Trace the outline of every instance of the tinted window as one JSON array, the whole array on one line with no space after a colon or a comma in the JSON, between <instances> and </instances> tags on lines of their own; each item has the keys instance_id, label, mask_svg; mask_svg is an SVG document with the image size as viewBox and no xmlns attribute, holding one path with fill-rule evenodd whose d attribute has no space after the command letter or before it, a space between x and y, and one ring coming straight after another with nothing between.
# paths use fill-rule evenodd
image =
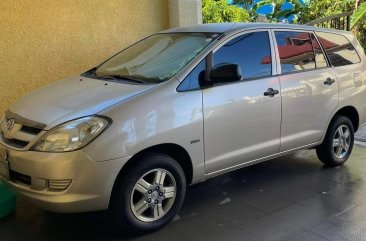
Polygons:
<instances>
[{"instance_id":1,"label":"tinted window","mask_svg":"<svg viewBox=\"0 0 366 241\"><path fill-rule=\"evenodd\" d=\"M356 51L350 42L344 36L336 34L329 33L317 32L318 40L319 38L320 43L325 51L332 66L337 67L356 63L360 63L360 59Z\"/></svg>"},{"instance_id":2,"label":"tinted window","mask_svg":"<svg viewBox=\"0 0 366 241\"><path fill-rule=\"evenodd\" d=\"M311 38L314 50L315 56L316 68L320 68L327 67L327 62L323 52L314 34L311 34Z\"/></svg>"},{"instance_id":3,"label":"tinted window","mask_svg":"<svg viewBox=\"0 0 366 241\"><path fill-rule=\"evenodd\" d=\"M201 88L200 82L201 84L204 81L206 62L204 58L191 72L184 80L179 86L177 89L179 91L183 91L196 90Z\"/></svg>"},{"instance_id":4,"label":"tinted window","mask_svg":"<svg viewBox=\"0 0 366 241\"><path fill-rule=\"evenodd\" d=\"M256 32L242 35L231 40L221 47L214 55L214 65L225 63L232 63L240 65L241 69L244 79L258 78L259 77L270 76L272 73L271 57L270 44L269 39L268 32Z\"/></svg>"},{"instance_id":5,"label":"tinted window","mask_svg":"<svg viewBox=\"0 0 366 241\"><path fill-rule=\"evenodd\" d=\"M310 37L308 33L300 32L284 32L275 32L276 39L278 47L278 50L280 57L282 73L287 73L305 70L314 69L315 67L315 62L314 53Z\"/></svg>"}]
</instances>

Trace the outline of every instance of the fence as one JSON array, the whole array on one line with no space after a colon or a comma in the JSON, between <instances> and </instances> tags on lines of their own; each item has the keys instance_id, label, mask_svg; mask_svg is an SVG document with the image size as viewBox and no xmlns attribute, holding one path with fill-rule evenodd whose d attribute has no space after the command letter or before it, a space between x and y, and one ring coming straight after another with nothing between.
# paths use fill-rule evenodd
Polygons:
<instances>
[{"instance_id":1,"label":"fence","mask_svg":"<svg viewBox=\"0 0 366 241\"><path fill-rule=\"evenodd\" d=\"M315 26L319 27L336 29L350 31L350 25L352 12L345 12L347 13L343 13L330 16L321 18L310 22L305 25Z\"/></svg>"}]
</instances>

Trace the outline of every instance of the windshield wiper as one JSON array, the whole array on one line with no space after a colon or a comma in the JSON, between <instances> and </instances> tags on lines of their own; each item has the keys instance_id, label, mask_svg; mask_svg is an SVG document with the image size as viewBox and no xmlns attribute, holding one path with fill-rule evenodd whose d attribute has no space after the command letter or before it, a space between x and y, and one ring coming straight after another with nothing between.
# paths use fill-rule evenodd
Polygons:
<instances>
[{"instance_id":1,"label":"windshield wiper","mask_svg":"<svg viewBox=\"0 0 366 241\"><path fill-rule=\"evenodd\" d=\"M126 80L132 82L144 84L145 82L138 78L132 77L133 76L116 75L103 75L99 76L95 76L98 78L114 80Z\"/></svg>"},{"instance_id":2,"label":"windshield wiper","mask_svg":"<svg viewBox=\"0 0 366 241\"><path fill-rule=\"evenodd\" d=\"M95 74L95 70L96 72L97 67L93 67L93 68L81 74L83 76L94 76Z\"/></svg>"}]
</instances>

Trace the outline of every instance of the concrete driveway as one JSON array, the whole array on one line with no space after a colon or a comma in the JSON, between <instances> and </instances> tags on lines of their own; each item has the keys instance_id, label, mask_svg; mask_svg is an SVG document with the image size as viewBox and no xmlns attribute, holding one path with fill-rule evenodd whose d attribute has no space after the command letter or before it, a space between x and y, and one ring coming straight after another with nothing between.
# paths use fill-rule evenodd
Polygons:
<instances>
[{"instance_id":1,"label":"concrete driveway","mask_svg":"<svg viewBox=\"0 0 366 241\"><path fill-rule=\"evenodd\" d=\"M361 127L360 128L356 134L355 135L355 140L359 142L365 142L365 143L357 143L359 144L363 145L362 144L366 145L366 130L366 125L365 125Z\"/></svg>"},{"instance_id":2,"label":"concrete driveway","mask_svg":"<svg viewBox=\"0 0 366 241\"><path fill-rule=\"evenodd\" d=\"M17 204L17 211L12 215L0 220L0 241L42 241L51 240L55 241L80 240L94 241L137 240L185 241L224 240L282 240L314 240L318 241L329 240L366 240L366 149L355 147L353 154L345 166L332 169L324 168L317 158L314 150L302 151L230 173L187 188L187 195L183 208L174 221L164 228L150 235L136 236L114 231L108 216L106 212L79 214L56 214L43 211L20 199Z\"/></svg>"}]
</instances>

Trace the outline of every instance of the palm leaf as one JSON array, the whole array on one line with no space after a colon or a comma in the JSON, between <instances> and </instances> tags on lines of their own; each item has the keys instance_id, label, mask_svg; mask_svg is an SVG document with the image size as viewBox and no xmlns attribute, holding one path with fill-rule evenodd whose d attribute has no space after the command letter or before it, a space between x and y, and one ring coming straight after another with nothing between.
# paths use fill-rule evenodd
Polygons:
<instances>
[{"instance_id":1,"label":"palm leaf","mask_svg":"<svg viewBox=\"0 0 366 241\"><path fill-rule=\"evenodd\" d=\"M351 23L351 28L352 28L361 20L366 18L366 2L365 2L360 5L352 16Z\"/></svg>"},{"instance_id":2,"label":"palm leaf","mask_svg":"<svg viewBox=\"0 0 366 241\"><path fill-rule=\"evenodd\" d=\"M257 2L253 5L252 9L253 11L257 11L259 8L263 6L272 4L272 0L265 0Z\"/></svg>"}]
</instances>

